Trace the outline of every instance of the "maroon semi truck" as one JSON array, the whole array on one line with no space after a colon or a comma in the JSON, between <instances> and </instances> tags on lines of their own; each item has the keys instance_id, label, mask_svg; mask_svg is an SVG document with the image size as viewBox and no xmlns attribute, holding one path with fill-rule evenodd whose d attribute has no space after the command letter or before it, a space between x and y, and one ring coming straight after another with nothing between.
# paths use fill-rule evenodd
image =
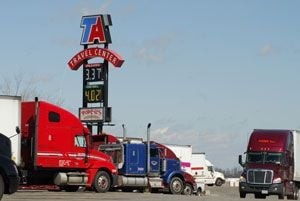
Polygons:
<instances>
[{"instance_id":1,"label":"maroon semi truck","mask_svg":"<svg viewBox=\"0 0 300 201\"><path fill-rule=\"evenodd\" d=\"M240 197L245 198L247 193L251 193L255 195L255 198L265 198L269 195L278 195L278 199L284 199L284 196L287 196L287 199L296 200L298 199L300 184L300 131L292 130L269 130L255 129L250 136L246 153L246 160L242 161L242 155L239 155L239 163L244 169L240 177L239 188Z\"/></svg>"}]
</instances>

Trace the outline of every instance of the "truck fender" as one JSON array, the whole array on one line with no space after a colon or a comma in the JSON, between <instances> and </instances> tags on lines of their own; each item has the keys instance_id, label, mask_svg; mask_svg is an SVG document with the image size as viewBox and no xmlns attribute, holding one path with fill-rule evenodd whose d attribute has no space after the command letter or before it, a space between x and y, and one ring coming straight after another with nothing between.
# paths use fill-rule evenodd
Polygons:
<instances>
[{"instance_id":1,"label":"truck fender","mask_svg":"<svg viewBox=\"0 0 300 201\"><path fill-rule=\"evenodd\" d=\"M165 175L165 177L162 177L164 182L168 184L170 184L172 178L175 176L179 177L183 182L185 186L184 175L183 177L184 173L185 172L178 170L176 171L167 172Z\"/></svg>"}]
</instances>

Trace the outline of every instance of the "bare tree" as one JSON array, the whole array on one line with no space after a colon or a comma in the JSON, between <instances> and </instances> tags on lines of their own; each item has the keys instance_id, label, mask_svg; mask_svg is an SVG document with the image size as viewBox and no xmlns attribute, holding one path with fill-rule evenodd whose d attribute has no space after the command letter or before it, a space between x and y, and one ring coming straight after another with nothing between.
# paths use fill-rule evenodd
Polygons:
<instances>
[{"instance_id":1,"label":"bare tree","mask_svg":"<svg viewBox=\"0 0 300 201\"><path fill-rule=\"evenodd\" d=\"M44 88L39 86L43 86L44 79L38 78L38 76L34 76L30 77L26 76L26 74L18 73L19 74L15 74L11 77L2 76L2 78L0 84L0 93L4 95L18 96L22 96L22 100L34 100L35 97L38 97L42 99L50 101L57 105L63 105L64 100L60 97L54 97L50 94L45 94L41 92L44 91L40 89Z\"/></svg>"}]
</instances>

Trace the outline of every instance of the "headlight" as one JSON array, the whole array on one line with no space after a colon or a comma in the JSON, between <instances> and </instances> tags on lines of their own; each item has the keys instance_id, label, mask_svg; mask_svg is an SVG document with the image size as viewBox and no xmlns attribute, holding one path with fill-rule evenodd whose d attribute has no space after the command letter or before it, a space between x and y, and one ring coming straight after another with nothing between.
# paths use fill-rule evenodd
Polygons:
<instances>
[{"instance_id":1,"label":"headlight","mask_svg":"<svg viewBox=\"0 0 300 201\"><path fill-rule=\"evenodd\" d=\"M275 178L273 181L273 183L281 183L282 182L281 178Z\"/></svg>"},{"instance_id":2,"label":"headlight","mask_svg":"<svg viewBox=\"0 0 300 201\"><path fill-rule=\"evenodd\" d=\"M239 182L246 182L246 178L242 176L240 176Z\"/></svg>"}]
</instances>

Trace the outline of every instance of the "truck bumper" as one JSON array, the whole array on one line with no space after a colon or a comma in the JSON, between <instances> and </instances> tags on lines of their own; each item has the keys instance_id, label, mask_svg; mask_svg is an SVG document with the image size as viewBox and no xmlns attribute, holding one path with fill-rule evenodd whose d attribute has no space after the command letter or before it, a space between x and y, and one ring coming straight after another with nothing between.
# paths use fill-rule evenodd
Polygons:
<instances>
[{"instance_id":1,"label":"truck bumper","mask_svg":"<svg viewBox=\"0 0 300 201\"><path fill-rule=\"evenodd\" d=\"M111 186L113 187L117 187L118 185L118 175L114 174L112 174L112 182Z\"/></svg>"},{"instance_id":2,"label":"truck bumper","mask_svg":"<svg viewBox=\"0 0 300 201\"><path fill-rule=\"evenodd\" d=\"M12 194L12 193L16 192L19 186L20 179L18 179L20 178L16 175L12 176L8 176L8 181L9 185L6 193L8 194Z\"/></svg>"},{"instance_id":3,"label":"truck bumper","mask_svg":"<svg viewBox=\"0 0 300 201\"><path fill-rule=\"evenodd\" d=\"M239 185L239 192L244 194L251 193L259 193L267 195L280 195L284 194L283 190L284 188L283 183L266 185L260 184L249 184L245 182L240 182Z\"/></svg>"}]
</instances>

